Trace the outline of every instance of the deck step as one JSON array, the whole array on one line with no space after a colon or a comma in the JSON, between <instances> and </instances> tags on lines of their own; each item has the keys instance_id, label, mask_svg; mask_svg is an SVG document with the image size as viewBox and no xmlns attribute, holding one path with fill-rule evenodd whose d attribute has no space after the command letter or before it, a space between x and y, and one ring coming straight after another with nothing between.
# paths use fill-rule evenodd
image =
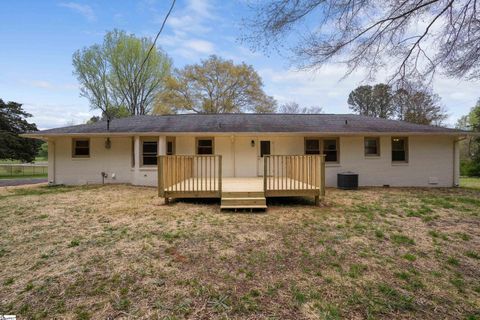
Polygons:
<instances>
[{"instance_id":1,"label":"deck step","mask_svg":"<svg viewBox=\"0 0 480 320\"><path fill-rule=\"evenodd\" d=\"M223 191L222 194L222 198L237 198L256 197L264 197L265 195L263 191L249 191L251 192L243 191Z\"/></svg>"},{"instance_id":2,"label":"deck step","mask_svg":"<svg viewBox=\"0 0 480 320\"><path fill-rule=\"evenodd\" d=\"M267 209L267 206L265 205L221 205L220 209Z\"/></svg>"},{"instance_id":3,"label":"deck step","mask_svg":"<svg viewBox=\"0 0 480 320\"><path fill-rule=\"evenodd\" d=\"M249 198L222 198L221 200L221 204L224 205L266 205L266 201L265 197L253 197Z\"/></svg>"},{"instance_id":4,"label":"deck step","mask_svg":"<svg viewBox=\"0 0 480 320\"><path fill-rule=\"evenodd\" d=\"M266 209L267 207L264 192L260 192L254 191L250 192L238 191L229 191L227 192L222 192L221 205L221 209Z\"/></svg>"}]
</instances>

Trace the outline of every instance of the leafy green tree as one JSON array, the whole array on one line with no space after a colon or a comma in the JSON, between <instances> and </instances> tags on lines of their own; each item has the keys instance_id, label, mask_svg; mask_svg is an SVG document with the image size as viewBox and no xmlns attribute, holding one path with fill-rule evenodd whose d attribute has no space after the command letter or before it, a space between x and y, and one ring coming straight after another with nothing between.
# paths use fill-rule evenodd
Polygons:
<instances>
[{"instance_id":1,"label":"leafy green tree","mask_svg":"<svg viewBox=\"0 0 480 320\"><path fill-rule=\"evenodd\" d=\"M401 120L413 123L431 125L439 125L448 117L440 102L440 97L420 84L410 84L394 91L388 84L364 85L358 87L350 93L347 101L351 110L358 114L367 116Z\"/></svg>"},{"instance_id":2,"label":"leafy green tree","mask_svg":"<svg viewBox=\"0 0 480 320\"><path fill-rule=\"evenodd\" d=\"M21 104L14 102L5 103L1 98L0 100L0 159L19 160L23 162L32 162L35 158L38 149L41 143L37 140L20 137L19 134L21 133L38 130L34 123L30 123L25 119L31 117L31 115L24 111Z\"/></svg>"},{"instance_id":3,"label":"leafy green tree","mask_svg":"<svg viewBox=\"0 0 480 320\"><path fill-rule=\"evenodd\" d=\"M150 112L156 95L163 90L166 78L170 73L172 63L170 58L159 49L152 50L146 59L153 42L147 38L138 38L123 31L116 30L106 33L102 44L98 44L76 51L73 56L74 72L81 86L81 91L80 95L88 99L92 108L101 110L108 119L125 114L117 111L124 109L128 110L128 115L142 115Z\"/></svg>"},{"instance_id":4,"label":"leafy green tree","mask_svg":"<svg viewBox=\"0 0 480 320\"><path fill-rule=\"evenodd\" d=\"M372 91L372 86L368 85L364 85L358 87L351 92L348 97L347 103L348 103L350 109L354 112L360 115L373 116Z\"/></svg>"},{"instance_id":5,"label":"leafy green tree","mask_svg":"<svg viewBox=\"0 0 480 320\"><path fill-rule=\"evenodd\" d=\"M48 143L46 142L45 142L41 143L41 144L37 154L37 157L44 159L48 159Z\"/></svg>"},{"instance_id":6,"label":"leafy green tree","mask_svg":"<svg viewBox=\"0 0 480 320\"><path fill-rule=\"evenodd\" d=\"M461 171L462 175L475 176L480 176L480 137L468 137L467 139L461 142L461 155ZM460 129L477 132L480 132L480 98L474 107L470 110L469 114L462 117L457 121L456 127Z\"/></svg>"},{"instance_id":7,"label":"leafy green tree","mask_svg":"<svg viewBox=\"0 0 480 320\"><path fill-rule=\"evenodd\" d=\"M360 86L358 87L350 93L347 102L351 110L358 114L367 116L385 118L393 118L395 114L395 110L392 104L392 95L390 86L381 83L373 86L367 85Z\"/></svg>"},{"instance_id":8,"label":"leafy green tree","mask_svg":"<svg viewBox=\"0 0 480 320\"><path fill-rule=\"evenodd\" d=\"M230 60L226 60L214 55L198 64L185 66L184 68L175 70L173 75L166 82L166 89L158 94L154 112L159 114L183 112L208 113L226 113L253 112L266 113L275 111L276 103L273 97L267 96L263 90L263 83L260 77L253 67L244 63L236 65Z\"/></svg>"}]
</instances>

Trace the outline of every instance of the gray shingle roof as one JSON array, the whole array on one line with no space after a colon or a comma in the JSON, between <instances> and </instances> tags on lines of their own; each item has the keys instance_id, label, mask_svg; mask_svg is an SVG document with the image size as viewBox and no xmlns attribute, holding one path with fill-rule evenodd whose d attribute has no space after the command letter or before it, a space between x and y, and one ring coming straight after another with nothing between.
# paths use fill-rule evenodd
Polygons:
<instances>
[{"instance_id":1,"label":"gray shingle roof","mask_svg":"<svg viewBox=\"0 0 480 320\"><path fill-rule=\"evenodd\" d=\"M346 114L183 114L179 115L171 115L157 116L153 115L137 116L111 120L109 132L105 121L92 124L87 124L50 129L31 133L38 136L70 134L133 133L190 132L194 133L207 132L217 133L226 132L276 132L280 133L293 132L318 133L407 133L451 133L466 133L460 130L424 125L419 125L401 121Z\"/></svg>"}]
</instances>

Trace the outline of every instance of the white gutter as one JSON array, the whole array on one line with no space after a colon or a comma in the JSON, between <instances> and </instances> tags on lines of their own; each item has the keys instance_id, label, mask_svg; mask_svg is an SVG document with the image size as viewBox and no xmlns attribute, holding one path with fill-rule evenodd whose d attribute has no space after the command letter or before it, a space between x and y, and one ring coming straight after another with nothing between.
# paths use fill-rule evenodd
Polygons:
<instances>
[{"instance_id":1,"label":"white gutter","mask_svg":"<svg viewBox=\"0 0 480 320\"><path fill-rule=\"evenodd\" d=\"M56 145L54 140L53 139L48 141L48 169L49 173L48 176L49 183L56 184Z\"/></svg>"},{"instance_id":2,"label":"white gutter","mask_svg":"<svg viewBox=\"0 0 480 320\"><path fill-rule=\"evenodd\" d=\"M169 136L189 136L193 135L198 136L230 136L234 135L239 136L265 135L284 136L322 136L390 136L394 135L399 136L472 136L480 136L480 133L476 132L422 132L378 132L365 131L361 132L115 132L93 133L28 133L19 135L23 137L47 140L51 137L63 137L67 136L72 137L103 137L112 136L121 137L142 136L156 136L160 135Z\"/></svg>"}]
</instances>

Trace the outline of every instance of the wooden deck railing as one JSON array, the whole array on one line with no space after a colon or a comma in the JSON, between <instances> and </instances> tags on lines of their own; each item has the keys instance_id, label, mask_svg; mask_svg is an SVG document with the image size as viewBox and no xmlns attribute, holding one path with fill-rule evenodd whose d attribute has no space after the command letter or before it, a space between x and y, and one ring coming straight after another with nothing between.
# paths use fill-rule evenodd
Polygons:
<instances>
[{"instance_id":1,"label":"wooden deck railing","mask_svg":"<svg viewBox=\"0 0 480 320\"><path fill-rule=\"evenodd\" d=\"M307 192L316 196L324 196L325 188L325 163L323 155L270 155L264 157L264 191L267 196L279 195L284 196L294 194L299 194Z\"/></svg>"},{"instance_id":2,"label":"wooden deck railing","mask_svg":"<svg viewBox=\"0 0 480 320\"><path fill-rule=\"evenodd\" d=\"M167 198L170 197L203 197L220 196L222 187L222 160L221 155L171 155L169 156L163 155L158 157L158 184L159 196Z\"/></svg>"}]
</instances>

